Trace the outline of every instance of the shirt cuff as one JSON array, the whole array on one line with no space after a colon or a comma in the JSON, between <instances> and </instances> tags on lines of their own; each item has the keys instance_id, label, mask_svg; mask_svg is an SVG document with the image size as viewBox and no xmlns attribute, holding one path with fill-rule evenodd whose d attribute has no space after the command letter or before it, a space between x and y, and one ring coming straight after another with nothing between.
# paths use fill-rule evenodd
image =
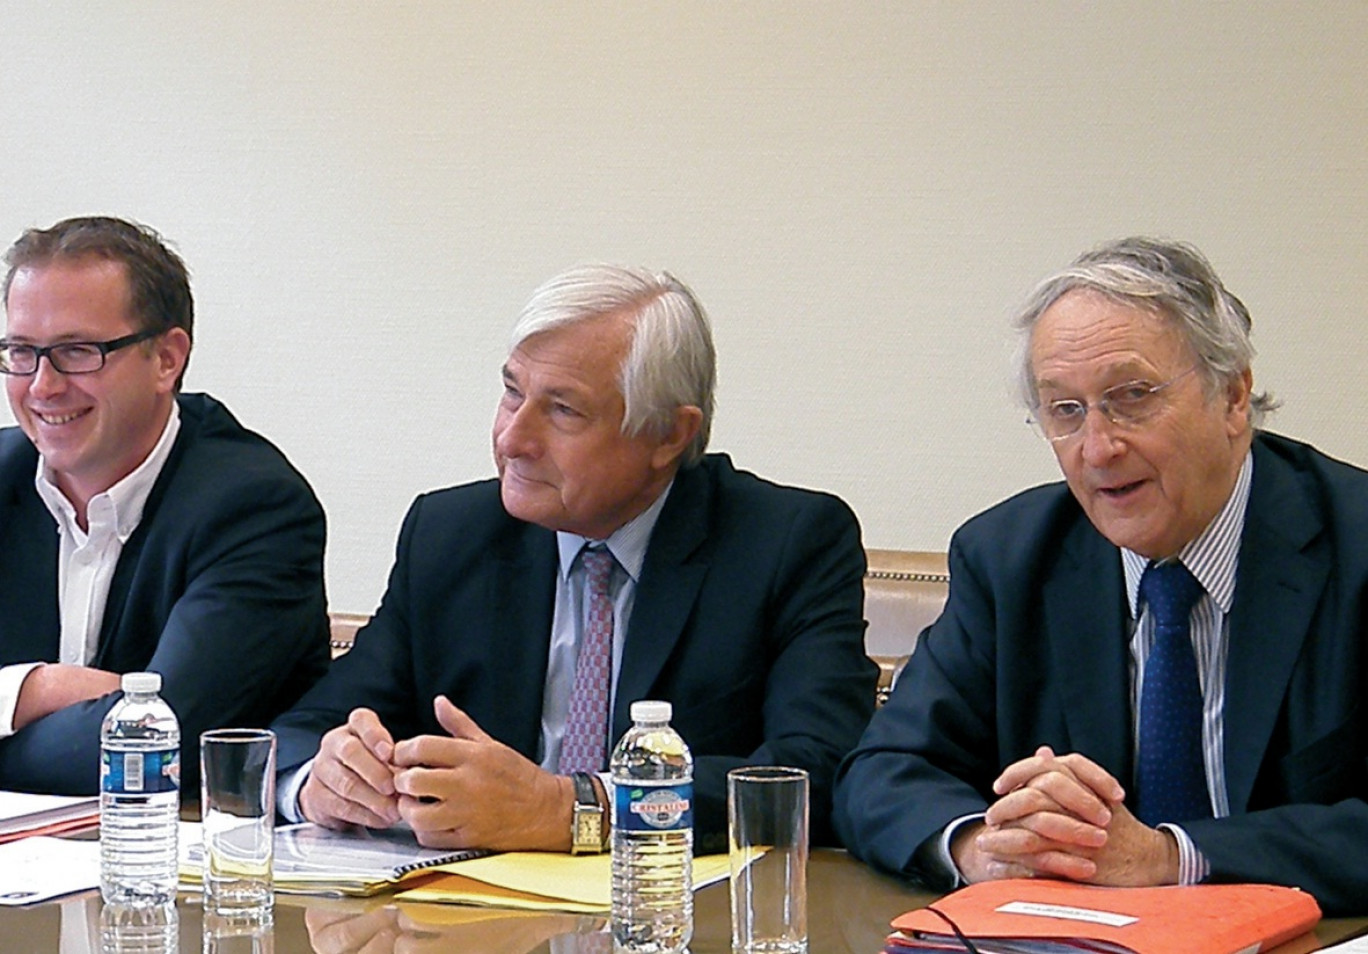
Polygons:
<instances>
[{"instance_id":1,"label":"shirt cuff","mask_svg":"<svg viewBox=\"0 0 1368 954\"><path fill-rule=\"evenodd\" d=\"M1210 862L1200 851L1187 833L1179 826L1168 823L1162 823L1157 827L1172 834L1176 841L1179 853L1179 863L1178 884L1183 886L1198 884L1205 881L1210 876Z\"/></svg>"},{"instance_id":2,"label":"shirt cuff","mask_svg":"<svg viewBox=\"0 0 1368 954\"><path fill-rule=\"evenodd\" d=\"M32 671L44 664L40 662L12 664L0 668L0 738L6 738L14 734L15 730L13 723L23 682Z\"/></svg>"},{"instance_id":3,"label":"shirt cuff","mask_svg":"<svg viewBox=\"0 0 1368 954\"><path fill-rule=\"evenodd\" d=\"M947 824L943 830L938 842L938 850L935 857L943 869L940 873L954 880L954 888L966 885L967 881L955 863L952 855L951 848L954 836L962 826L968 823L980 821L986 816L983 812L959 817Z\"/></svg>"},{"instance_id":4,"label":"shirt cuff","mask_svg":"<svg viewBox=\"0 0 1368 954\"><path fill-rule=\"evenodd\" d=\"M290 822L296 823L305 821L299 805L299 794L310 773L314 758L277 778L277 811Z\"/></svg>"}]
</instances>

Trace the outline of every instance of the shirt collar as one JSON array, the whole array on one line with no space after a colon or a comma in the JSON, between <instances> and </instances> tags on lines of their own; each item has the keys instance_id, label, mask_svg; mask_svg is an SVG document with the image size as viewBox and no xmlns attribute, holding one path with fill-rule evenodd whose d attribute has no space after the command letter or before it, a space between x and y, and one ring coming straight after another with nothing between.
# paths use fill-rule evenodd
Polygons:
<instances>
[{"instance_id":1,"label":"shirt collar","mask_svg":"<svg viewBox=\"0 0 1368 954\"><path fill-rule=\"evenodd\" d=\"M635 584L639 579L650 537L673 485L672 481L646 510L615 531L605 540L594 540L566 531L556 531L562 580L568 580L570 571L577 556L586 545L604 545Z\"/></svg>"},{"instance_id":2,"label":"shirt collar","mask_svg":"<svg viewBox=\"0 0 1368 954\"><path fill-rule=\"evenodd\" d=\"M170 454L180 427L178 403L173 400L167 422L157 443L147 457L132 472L103 492L92 497L87 506L87 526L93 525L92 516L105 511L110 514L110 521L121 543L126 543L141 521L147 499ZM65 530L79 528L74 506L51 480L44 458L40 454L35 479L35 489L58 525Z\"/></svg>"},{"instance_id":3,"label":"shirt collar","mask_svg":"<svg viewBox=\"0 0 1368 954\"><path fill-rule=\"evenodd\" d=\"M1177 558L1193 575L1217 604L1223 614L1229 614L1233 601L1240 546L1252 482L1253 456L1251 450L1244 459L1231 495L1213 520L1199 536L1179 550ZM1138 588L1149 559L1128 549L1121 548L1126 585L1132 618L1139 617Z\"/></svg>"}]
</instances>

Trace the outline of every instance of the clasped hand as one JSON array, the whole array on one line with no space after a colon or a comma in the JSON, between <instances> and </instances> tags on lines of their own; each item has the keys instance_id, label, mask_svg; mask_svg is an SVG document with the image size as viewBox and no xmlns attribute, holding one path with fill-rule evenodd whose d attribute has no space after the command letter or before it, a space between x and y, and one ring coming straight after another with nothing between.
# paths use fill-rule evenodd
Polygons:
<instances>
[{"instance_id":1,"label":"clasped hand","mask_svg":"<svg viewBox=\"0 0 1368 954\"><path fill-rule=\"evenodd\" d=\"M503 850L566 850L569 846L570 813L573 797L570 779L548 773L517 752L486 734L471 718L442 695L434 699L434 714L448 736L424 735L397 742L371 709L354 709L345 724L327 732L299 796L304 818L326 827L339 828L351 824L383 829L406 821L424 846L450 848L476 847Z\"/></svg>"},{"instance_id":2,"label":"clasped hand","mask_svg":"<svg viewBox=\"0 0 1368 954\"><path fill-rule=\"evenodd\" d=\"M1119 782L1097 764L1077 753L1057 756L1049 746L1042 746L1030 757L1009 765L995 781L992 789L999 798L990 805L982 822L967 825L953 837L952 853L961 873L969 882L1016 877L1050 877L1114 886L1168 885L1177 881L1178 857L1174 836L1140 823L1124 804L1125 793Z\"/></svg>"}]
</instances>

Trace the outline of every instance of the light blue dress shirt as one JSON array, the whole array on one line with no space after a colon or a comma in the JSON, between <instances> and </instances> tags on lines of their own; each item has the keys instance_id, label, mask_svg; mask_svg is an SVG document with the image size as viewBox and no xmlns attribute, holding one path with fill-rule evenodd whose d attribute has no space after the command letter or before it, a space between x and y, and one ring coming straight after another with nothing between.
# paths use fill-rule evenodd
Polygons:
<instances>
[{"instance_id":1,"label":"light blue dress shirt","mask_svg":"<svg viewBox=\"0 0 1368 954\"><path fill-rule=\"evenodd\" d=\"M546 680L544 689L538 764L547 771L556 772L565 728L579 644L587 618L587 601L583 567L577 556L588 544L604 544L618 561L609 585L614 605L614 638L612 668L613 691L610 697L610 711L615 699L622 648L650 538L674 482L670 483L650 507L602 541L590 540L577 534L560 531L556 532L559 560ZM293 822L304 821L297 799L313 763L312 759L277 781L277 806L283 816Z\"/></svg>"}]
</instances>

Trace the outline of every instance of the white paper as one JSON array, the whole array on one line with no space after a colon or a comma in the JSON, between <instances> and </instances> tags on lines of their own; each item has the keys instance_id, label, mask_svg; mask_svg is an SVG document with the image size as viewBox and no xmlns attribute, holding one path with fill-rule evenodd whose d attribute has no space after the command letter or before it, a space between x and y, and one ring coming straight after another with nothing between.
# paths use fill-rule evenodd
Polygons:
<instances>
[{"instance_id":1,"label":"white paper","mask_svg":"<svg viewBox=\"0 0 1368 954\"><path fill-rule=\"evenodd\" d=\"M0 905L11 906L24 905L99 887L99 842L94 840L77 840L40 836L0 844Z\"/></svg>"},{"instance_id":2,"label":"white paper","mask_svg":"<svg viewBox=\"0 0 1368 954\"><path fill-rule=\"evenodd\" d=\"M276 890L286 891L311 885L367 887L393 882L410 870L487 854L483 851L423 848L419 846L412 831L405 828L370 831L363 829L336 831L308 823L276 827L274 837L273 872ZM182 883L192 882L202 876L204 857L202 824L181 822L179 850Z\"/></svg>"},{"instance_id":3,"label":"white paper","mask_svg":"<svg viewBox=\"0 0 1368 954\"><path fill-rule=\"evenodd\" d=\"M0 833L18 832L54 822L98 814L99 806L98 796L58 796L0 791Z\"/></svg>"},{"instance_id":4,"label":"white paper","mask_svg":"<svg viewBox=\"0 0 1368 954\"><path fill-rule=\"evenodd\" d=\"M1139 919L1132 916L1106 911L1043 903L1017 901L1005 904L995 909L999 912L1087 922L1116 927L1121 927L1135 922Z\"/></svg>"}]
</instances>

